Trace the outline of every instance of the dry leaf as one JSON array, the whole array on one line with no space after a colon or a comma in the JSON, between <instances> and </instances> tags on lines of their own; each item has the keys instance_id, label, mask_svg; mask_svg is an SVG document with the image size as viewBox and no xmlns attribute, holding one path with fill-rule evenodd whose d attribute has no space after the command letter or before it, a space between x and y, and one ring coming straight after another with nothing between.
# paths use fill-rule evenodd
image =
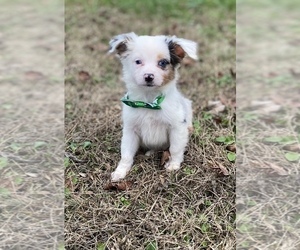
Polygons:
<instances>
[{"instance_id":1,"label":"dry leaf","mask_svg":"<svg viewBox=\"0 0 300 250\"><path fill-rule=\"evenodd\" d=\"M26 172L25 174L30 177L33 177L34 178L38 177L38 174L34 173Z\"/></svg>"},{"instance_id":2,"label":"dry leaf","mask_svg":"<svg viewBox=\"0 0 300 250\"><path fill-rule=\"evenodd\" d=\"M236 106L236 102L234 98L229 98L224 95L220 94L219 97L220 102L224 105L228 107L230 107L235 108Z\"/></svg>"},{"instance_id":3,"label":"dry leaf","mask_svg":"<svg viewBox=\"0 0 300 250\"><path fill-rule=\"evenodd\" d=\"M289 144L291 145L286 145L282 147L282 149L293 152L299 152L300 154L300 144Z\"/></svg>"},{"instance_id":4,"label":"dry leaf","mask_svg":"<svg viewBox=\"0 0 300 250\"><path fill-rule=\"evenodd\" d=\"M267 162L265 162L266 165L273 170L273 172L277 174L282 176L287 175L288 175L288 173L284 168L273 163Z\"/></svg>"},{"instance_id":5,"label":"dry leaf","mask_svg":"<svg viewBox=\"0 0 300 250\"><path fill-rule=\"evenodd\" d=\"M230 144L232 145L227 145L226 149L229 151L234 152L236 152L236 145L234 144Z\"/></svg>"},{"instance_id":6,"label":"dry leaf","mask_svg":"<svg viewBox=\"0 0 300 250\"><path fill-rule=\"evenodd\" d=\"M229 173L225 166L224 167L221 163L217 162L216 162L218 166L218 167L223 175L226 176L230 175L229 174Z\"/></svg>"},{"instance_id":7,"label":"dry leaf","mask_svg":"<svg viewBox=\"0 0 300 250\"><path fill-rule=\"evenodd\" d=\"M85 173L81 173L80 171L79 175L82 177L86 177L88 175Z\"/></svg>"},{"instance_id":8,"label":"dry leaf","mask_svg":"<svg viewBox=\"0 0 300 250\"><path fill-rule=\"evenodd\" d=\"M44 75L42 73L35 71L29 71L25 72L25 77L27 80L34 81L40 80L44 78Z\"/></svg>"},{"instance_id":9,"label":"dry leaf","mask_svg":"<svg viewBox=\"0 0 300 250\"><path fill-rule=\"evenodd\" d=\"M89 73L85 71L81 71L78 73L78 77L80 81L86 81L90 79L91 78Z\"/></svg>"},{"instance_id":10,"label":"dry leaf","mask_svg":"<svg viewBox=\"0 0 300 250\"><path fill-rule=\"evenodd\" d=\"M222 72L218 72L218 78L222 78L224 75Z\"/></svg>"},{"instance_id":11,"label":"dry leaf","mask_svg":"<svg viewBox=\"0 0 300 250\"><path fill-rule=\"evenodd\" d=\"M251 106L259 113L267 113L276 112L280 110L281 109L281 105L276 104L272 101L263 101L255 100L251 102Z\"/></svg>"},{"instance_id":12,"label":"dry leaf","mask_svg":"<svg viewBox=\"0 0 300 250\"><path fill-rule=\"evenodd\" d=\"M104 188L104 190L108 190L123 191L130 189L132 185L132 182L130 181L123 181L119 182L109 182Z\"/></svg>"},{"instance_id":13,"label":"dry leaf","mask_svg":"<svg viewBox=\"0 0 300 250\"><path fill-rule=\"evenodd\" d=\"M213 108L208 112L212 113L215 113L216 114L225 110L226 107L219 101L208 101L208 106Z\"/></svg>"},{"instance_id":14,"label":"dry leaf","mask_svg":"<svg viewBox=\"0 0 300 250\"><path fill-rule=\"evenodd\" d=\"M162 157L160 163L161 166L165 165L169 160L170 158L170 153L167 149L167 151L163 151Z\"/></svg>"}]
</instances>

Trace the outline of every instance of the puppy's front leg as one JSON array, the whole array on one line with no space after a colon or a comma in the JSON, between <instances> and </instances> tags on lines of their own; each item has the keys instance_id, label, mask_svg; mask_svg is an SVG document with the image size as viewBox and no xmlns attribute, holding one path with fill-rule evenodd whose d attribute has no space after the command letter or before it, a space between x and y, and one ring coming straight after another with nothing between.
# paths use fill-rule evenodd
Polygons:
<instances>
[{"instance_id":1,"label":"puppy's front leg","mask_svg":"<svg viewBox=\"0 0 300 250\"><path fill-rule=\"evenodd\" d=\"M121 159L116 169L111 175L111 180L114 182L124 178L132 166L134 157L138 149L139 145L139 138L137 134L131 129L126 128L124 127L123 131L123 135L121 145Z\"/></svg>"},{"instance_id":2,"label":"puppy's front leg","mask_svg":"<svg viewBox=\"0 0 300 250\"><path fill-rule=\"evenodd\" d=\"M187 127L180 127L176 128L172 128L170 132L170 149L169 147L170 155L170 159L165 166L166 170L169 171L177 170L179 169L184 157L184 154L185 148L188 142L188 131Z\"/></svg>"}]
</instances>

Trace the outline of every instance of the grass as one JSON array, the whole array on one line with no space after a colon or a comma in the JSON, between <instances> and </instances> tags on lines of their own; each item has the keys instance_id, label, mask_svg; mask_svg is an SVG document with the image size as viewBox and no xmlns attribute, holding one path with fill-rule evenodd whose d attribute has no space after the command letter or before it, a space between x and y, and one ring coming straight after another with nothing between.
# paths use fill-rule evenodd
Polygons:
<instances>
[{"instance_id":1,"label":"grass","mask_svg":"<svg viewBox=\"0 0 300 250\"><path fill-rule=\"evenodd\" d=\"M164 1L153 5L154 1L141 2L125 1L120 2L110 1L66 1L66 107L65 111L66 135L65 181L66 185L65 220L65 249L234 249L235 242L235 165L227 157L226 145L215 141L216 137L224 136L230 138L234 137L235 120L234 116L235 88L235 77L232 73L235 69L235 12L231 1L188 1L184 2ZM159 166L161 151L149 158L139 153L135 159L134 166L125 180L133 184L127 191L110 191L104 189L110 178L110 174L115 168L120 158L121 125L121 104L119 100L126 92L120 79L121 65L113 56L107 55L108 41L115 35L133 30L139 34L166 34L175 35L196 41L199 45L199 62L183 65L180 70L179 87L186 96L193 100L194 120L195 131L191 136L181 171L169 174ZM207 102L221 100L226 105L222 112L214 112ZM80 79L80 71L86 72L89 77Z\"/></svg>"},{"instance_id":2,"label":"grass","mask_svg":"<svg viewBox=\"0 0 300 250\"><path fill-rule=\"evenodd\" d=\"M3 1L0 12L1 16L5 20L2 33L6 40L1 43L2 61L0 87L1 91L0 110L1 115L0 122L0 173L1 177L0 190L0 219L1 223L0 236L0 243L1 249L63 249L63 201L64 197L63 188L63 168L61 167L64 147L63 132L63 68L64 64L63 37L63 6L55 1L43 1L43 5L36 2L30 4L19 1Z\"/></svg>"},{"instance_id":3,"label":"grass","mask_svg":"<svg viewBox=\"0 0 300 250\"><path fill-rule=\"evenodd\" d=\"M299 89L299 77L296 72L297 61L294 57L300 55L296 48L294 31L296 16L295 6L300 4L295 1L276 1L275 5L273 1L239 1L238 23L240 23L237 49L239 62L237 66L238 81L237 88L237 105L239 109L237 113L237 139L238 149L237 194L237 246L241 249L298 249L300 245L299 216L296 207L298 203L299 196L294 187L299 185L299 104L297 93ZM254 21L253 16L258 16ZM261 105L253 105L258 102Z\"/></svg>"}]
</instances>

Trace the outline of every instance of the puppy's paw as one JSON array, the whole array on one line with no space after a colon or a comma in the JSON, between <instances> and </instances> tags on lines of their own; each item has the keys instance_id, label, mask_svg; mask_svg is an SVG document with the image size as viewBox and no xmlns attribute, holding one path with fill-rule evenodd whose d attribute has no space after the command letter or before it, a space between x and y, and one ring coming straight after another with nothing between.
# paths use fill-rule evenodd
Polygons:
<instances>
[{"instance_id":1,"label":"puppy's paw","mask_svg":"<svg viewBox=\"0 0 300 250\"><path fill-rule=\"evenodd\" d=\"M180 169L180 164L176 163L168 163L165 165L166 171L170 172L173 171Z\"/></svg>"},{"instance_id":2,"label":"puppy's paw","mask_svg":"<svg viewBox=\"0 0 300 250\"><path fill-rule=\"evenodd\" d=\"M124 170L125 169L121 169L117 168L111 175L111 181L114 182L121 181L119 180L124 179L127 173L126 169Z\"/></svg>"},{"instance_id":3,"label":"puppy's paw","mask_svg":"<svg viewBox=\"0 0 300 250\"><path fill-rule=\"evenodd\" d=\"M150 150L146 152L145 155L145 156L149 157L153 155L154 155L155 151L154 150Z\"/></svg>"}]
</instances>

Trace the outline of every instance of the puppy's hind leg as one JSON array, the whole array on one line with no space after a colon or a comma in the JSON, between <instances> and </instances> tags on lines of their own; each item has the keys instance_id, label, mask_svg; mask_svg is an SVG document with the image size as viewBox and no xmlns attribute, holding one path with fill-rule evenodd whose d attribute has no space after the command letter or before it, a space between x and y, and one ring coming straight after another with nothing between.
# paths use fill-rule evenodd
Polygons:
<instances>
[{"instance_id":1,"label":"puppy's hind leg","mask_svg":"<svg viewBox=\"0 0 300 250\"><path fill-rule=\"evenodd\" d=\"M121 145L121 159L116 169L111 175L111 180L114 182L118 181L124 178L132 166L134 157L138 149L139 145L139 138L136 133L129 129L124 128L123 131L123 135Z\"/></svg>"},{"instance_id":2,"label":"puppy's hind leg","mask_svg":"<svg viewBox=\"0 0 300 250\"><path fill-rule=\"evenodd\" d=\"M185 98L183 100L183 105L185 113L185 121L187 122L188 128L189 133L192 133L194 129L193 130L192 118L193 114L191 113L193 113L192 108L192 102L189 100Z\"/></svg>"}]
</instances>

